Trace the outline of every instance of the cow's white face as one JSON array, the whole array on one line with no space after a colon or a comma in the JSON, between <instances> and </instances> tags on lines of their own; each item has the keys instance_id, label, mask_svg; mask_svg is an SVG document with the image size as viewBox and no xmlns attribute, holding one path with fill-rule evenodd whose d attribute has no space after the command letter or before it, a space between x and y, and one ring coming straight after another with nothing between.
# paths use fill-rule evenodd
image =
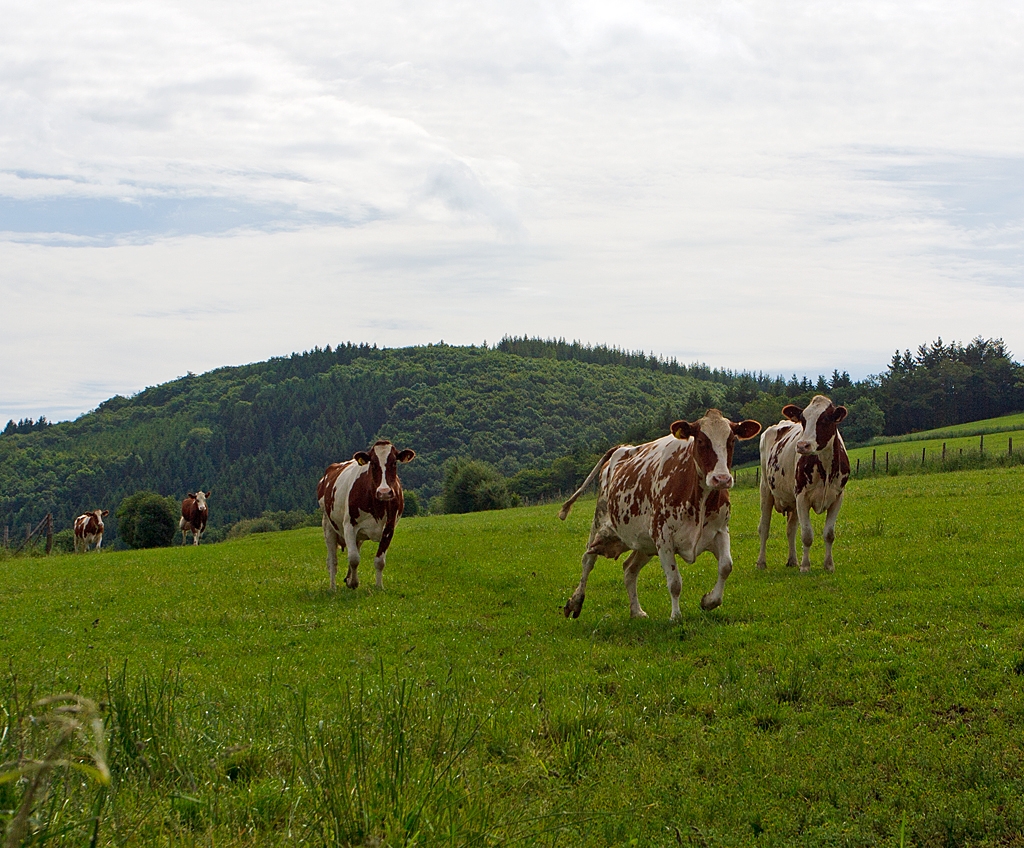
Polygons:
<instances>
[{"instance_id":1,"label":"cow's white face","mask_svg":"<svg viewBox=\"0 0 1024 848\"><path fill-rule=\"evenodd\" d=\"M385 502L396 498L396 488L398 484L397 469L398 462L410 462L415 456L415 452L409 449L398 451L389 441L381 440L374 444L368 452L360 451L353 456L360 466L369 465L374 487L374 495L376 499Z\"/></svg>"},{"instance_id":2,"label":"cow's white face","mask_svg":"<svg viewBox=\"0 0 1024 848\"><path fill-rule=\"evenodd\" d=\"M199 491L195 493L195 498L198 509L202 511L208 511L207 498L210 493L208 492Z\"/></svg>"},{"instance_id":3,"label":"cow's white face","mask_svg":"<svg viewBox=\"0 0 1024 848\"><path fill-rule=\"evenodd\" d=\"M829 398L818 394L810 402L806 408L802 410L795 405L787 405L782 411L783 417L802 425L803 429L795 445L797 453L803 456L816 455L830 443L836 434L838 424L845 419L848 410L843 406L835 407Z\"/></svg>"},{"instance_id":4,"label":"cow's white face","mask_svg":"<svg viewBox=\"0 0 1024 848\"><path fill-rule=\"evenodd\" d=\"M672 434L681 439L693 438L693 454L700 470L704 472L706 487L725 491L734 485L734 479L731 468L735 440L752 438L760 432L760 424L752 420L735 423L724 417L718 409L711 409L695 423L679 421L672 424Z\"/></svg>"}]
</instances>

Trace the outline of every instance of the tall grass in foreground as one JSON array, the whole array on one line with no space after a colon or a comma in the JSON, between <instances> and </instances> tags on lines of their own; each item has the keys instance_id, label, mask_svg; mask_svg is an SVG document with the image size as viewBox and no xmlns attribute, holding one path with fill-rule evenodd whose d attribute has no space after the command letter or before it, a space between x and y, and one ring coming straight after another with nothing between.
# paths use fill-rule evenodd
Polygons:
<instances>
[{"instance_id":1,"label":"tall grass in foreground","mask_svg":"<svg viewBox=\"0 0 1024 848\"><path fill-rule=\"evenodd\" d=\"M76 696L38 701L30 709L12 676L0 688L0 832L6 845L174 844L232 832L260 844L452 846L534 843L558 829L559 815L531 810L534 799L506 781L493 745L493 716L475 714L461 684L452 677L440 684L420 685L408 679L388 680L384 672L341 688L330 715L311 716L305 692L271 687L264 700L233 716L211 716L208 703L190 702L177 670L130 678L126 667L106 678L106 699L99 706ZM40 721L39 710L55 706L63 714L60 722Z\"/></svg>"}]
</instances>

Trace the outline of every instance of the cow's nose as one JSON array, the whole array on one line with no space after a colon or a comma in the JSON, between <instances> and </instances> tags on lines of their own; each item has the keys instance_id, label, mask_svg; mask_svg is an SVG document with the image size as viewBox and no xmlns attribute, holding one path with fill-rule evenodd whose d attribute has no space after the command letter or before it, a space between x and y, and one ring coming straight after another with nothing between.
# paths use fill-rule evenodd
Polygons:
<instances>
[{"instance_id":1,"label":"cow's nose","mask_svg":"<svg viewBox=\"0 0 1024 848\"><path fill-rule=\"evenodd\" d=\"M813 447L811 442L806 440L802 440L797 442L796 447L797 452L801 454L809 454L813 452Z\"/></svg>"},{"instance_id":2,"label":"cow's nose","mask_svg":"<svg viewBox=\"0 0 1024 848\"><path fill-rule=\"evenodd\" d=\"M733 478L731 474L716 473L712 475L710 480L711 486L717 489L721 489L730 488L733 484Z\"/></svg>"},{"instance_id":3,"label":"cow's nose","mask_svg":"<svg viewBox=\"0 0 1024 848\"><path fill-rule=\"evenodd\" d=\"M394 493L392 489L388 487L379 487L376 493L377 498L381 500L389 500L394 497Z\"/></svg>"}]
</instances>

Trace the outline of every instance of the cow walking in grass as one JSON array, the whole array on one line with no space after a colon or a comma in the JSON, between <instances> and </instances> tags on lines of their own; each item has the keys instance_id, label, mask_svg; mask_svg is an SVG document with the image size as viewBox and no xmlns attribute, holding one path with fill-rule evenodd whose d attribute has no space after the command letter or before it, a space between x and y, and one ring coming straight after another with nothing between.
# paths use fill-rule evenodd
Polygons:
<instances>
[{"instance_id":1,"label":"cow walking in grass","mask_svg":"<svg viewBox=\"0 0 1024 848\"><path fill-rule=\"evenodd\" d=\"M377 542L378 546L374 562L377 588L383 588L382 576L387 551L393 538L395 528L404 508L404 497L397 471L398 463L408 463L416 456L412 449L399 450L388 440L378 440L369 450L356 452L351 460L330 465L318 483L317 496L323 515L322 521L327 551L327 564L331 591L336 590L337 549L347 550L348 568L345 583L351 590L359 586L357 570L360 562L360 545L367 540Z\"/></svg>"},{"instance_id":2,"label":"cow walking in grass","mask_svg":"<svg viewBox=\"0 0 1024 848\"><path fill-rule=\"evenodd\" d=\"M209 511L207 501L211 493L199 490L195 493L189 493L182 502L179 529L182 533L182 545L186 544L187 534L191 533L193 537L193 544L198 545L207 525Z\"/></svg>"},{"instance_id":3,"label":"cow walking in grass","mask_svg":"<svg viewBox=\"0 0 1024 848\"><path fill-rule=\"evenodd\" d=\"M735 484L731 468L735 440L753 438L760 430L760 424L752 419L733 424L716 409L711 409L698 422L675 421L668 436L639 446L623 445L608 450L582 485L564 504L558 516L565 520L573 504L596 477L600 476L597 505L586 552L583 556L581 581L563 610L566 617L578 617L583 606L587 581L598 556L616 559L625 551L632 551L623 564L624 582L629 597L631 617L647 617L637 597L637 580L640 570L655 554L660 558L671 600L671 619L678 619L681 582L676 561L677 554L690 564L704 551L710 551L718 562L718 579L712 591L704 595L700 605L707 611L721 605L726 580L732 569L729 529L730 503L728 490Z\"/></svg>"},{"instance_id":4,"label":"cow walking in grass","mask_svg":"<svg viewBox=\"0 0 1024 848\"><path fill-rule=\"evenodd\" d=\"M823 535L825 546L823 566L829 572L834 571L832 548L835 536L835 527L850 472L850 463L838 425L846 418L847 410L844 406L835 406L829 398L817 394L804 409L790 403L782 410L783 420L765 430L760 441L761 480L760 485L761 516L759 525L760 547L757 568L766 568L766 549L773 509L786 516L789 552L787 566L797 566L795 538L799 523L804 554L799 569L804 573L810 570L810 549L814 536L810 518L812 508L817 514L826 513Z\"/></svg>"},{"instance_id":5,"label":"cow walking in grass","mask_svg":"<svg viewBox=\"0 0 1024 848\"><path fill-rule=\"evenodd\" d=\"M104 525L102 518L109 514L109 510L97 509L78 516L74 522L74 548L76 552L86 552L92 545L96 551L101 548L104 530Z\"/></svg>"}]
</instances>

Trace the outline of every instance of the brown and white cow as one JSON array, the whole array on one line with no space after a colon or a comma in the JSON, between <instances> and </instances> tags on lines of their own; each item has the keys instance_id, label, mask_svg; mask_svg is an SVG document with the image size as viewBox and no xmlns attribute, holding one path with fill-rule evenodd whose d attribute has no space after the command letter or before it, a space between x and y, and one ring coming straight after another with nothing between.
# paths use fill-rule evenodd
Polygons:
<instances>
[{"instance_id":1,"label":"brown and white cow","mask_svg":"<svg viewBox=\"0 0 1024 848\"><path fill-rule=\"evenodd\" d=\"M810 549L814 536L809 510L826 514L823 535L825 546L824 569L830 572L834 571L832 548L835 536L835 527L850 472L850 462L837 427L848 415L845 406L835 406L829 398L817 394L803 410L791 403L782 409L783 420L765 430L760 439L761 474L760 491L761 516L759 525L760 545L757 568L766 568L766 549L773 509L787 516L788 567L797 565L795 541L797 523L801 529L803 556L799 569L806 573L810 568Z\"/></svg>"},{"instance_id":2,"label":"brown and white cow","mask_svg":"<svg viewBox=\"0 0 1024 848\"><path fill-rule=\"evenodd\" d=\"M586 551L582 558L582 576L578 586L563 610L566 617L578 618L584 601L587 580L598 556L616 559L626 550L632 551L622 566L632 617L647 617L637 598L637 580L640 570L656 554L661 562L671 599L671 619L678 619L681 584L675 555L692 564L703 551L710 551L718 561L718 579L712 591L704 595L700 605L707 611L721 605L725 581L732 570L729 529L730 503L728 490L734 485L731 465L735 440L754 438L761 428L753 419L734 424L713 408L696 422L675 421L669 435L639 446L625 445L610 449L594 468L582 486L564 504L558 516L564 520L576 500L596 476L600 474L597 505Z\"/></svg>"},{"instance_id":3,"label":"brown and white cow","mask_svg":"<svg viewBox=\"0 0 1024 848\"><path fill-rule=\"evenodd\" d=\"M416 455L412 449L399 450L388 440L378 440L369 450L356 452L351 460L330 465L317 485L317 498L323 513L322 521L327 549L327 563L331 591L336 590L337 548L347 549L348 567L345 584L354 590L359 584L357 571L360 561L360 545L367 540L378 542L375 563L377 588L383 588L382 576L387 551L404 508L403 490L397 473L397 464L410 462Z\"/></svg>"},{"instance_id":4,"label":"brown and white cow","mask_svg":"<svg viewBox=\"0 0 1024 848\"><path fill-rule=\"evenodd\" d=\"M104 525L102 518L109 514L109 510L97 509L78 516L74 522L74 548L76 552L88 550L89 546L93 545L95 550L100 550L104 531Z\"/></svg>"},{"instance_id":5,"label":"brown and white cow","mask_svg":"<svg viewBox=\"0 0 1024 848\"><path fill-rule=\"evenodd\" d=\"M181 517L179 521L179 529L182 533L182 546L186 543L188 533L193 534L193 545L199 545L201 536L206 529L209 513L207 500L210 496L210 491L204 492L200 490L195 493L189 493L182 502L181 509Z\"/></svg>"}]
</instances>

